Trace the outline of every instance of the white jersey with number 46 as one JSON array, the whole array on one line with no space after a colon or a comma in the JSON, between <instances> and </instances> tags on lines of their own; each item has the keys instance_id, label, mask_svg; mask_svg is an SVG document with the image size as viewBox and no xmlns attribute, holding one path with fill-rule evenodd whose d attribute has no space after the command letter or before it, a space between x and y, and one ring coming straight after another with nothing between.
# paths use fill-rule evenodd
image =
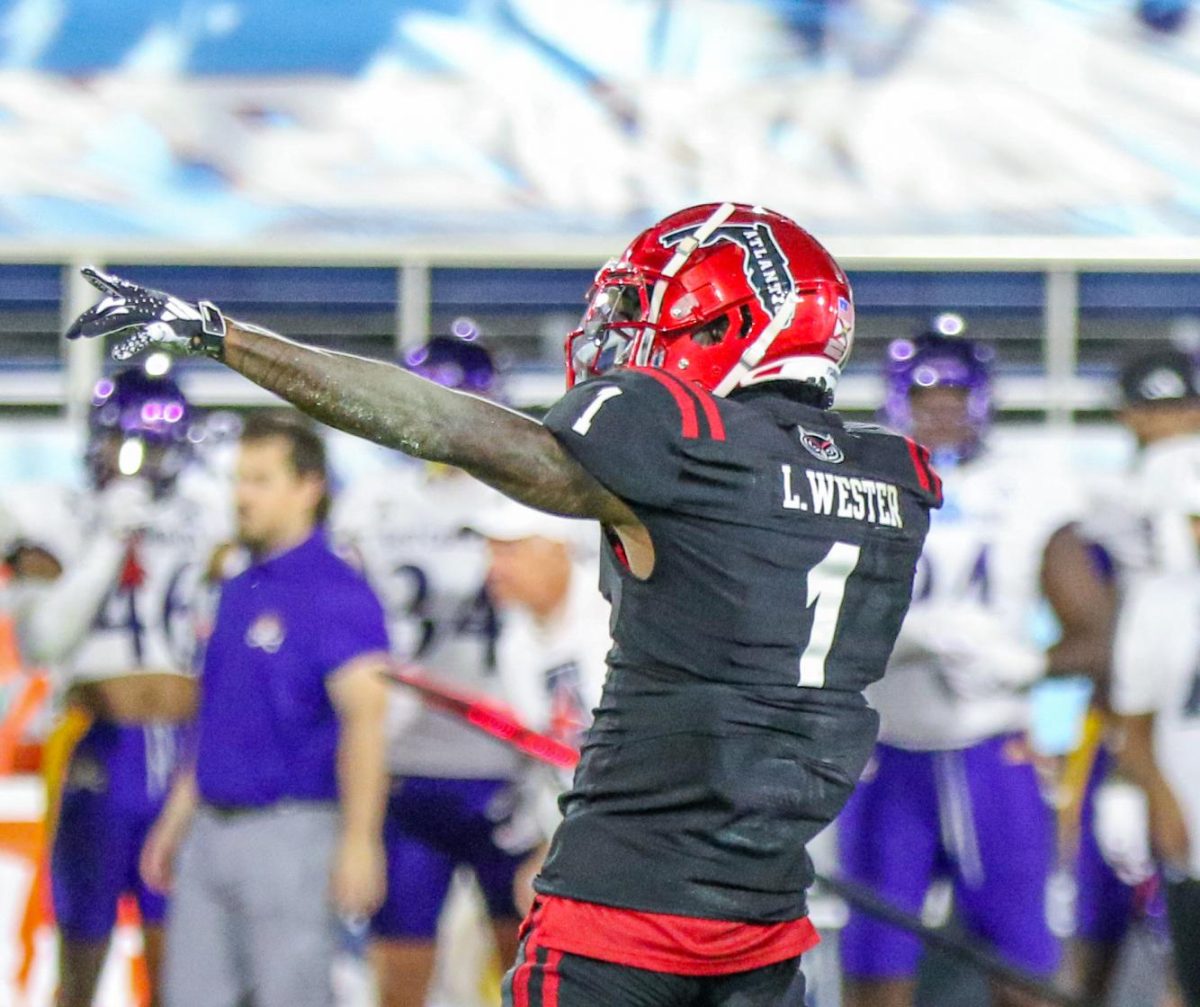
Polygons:
<instances>
[{"instance_id":1,"label":"white jersey with number 46","mask_svg":"<svg viewBox=\"0 0 1200 1007\"><path fill-rule=\"evenodd\" d=\"M69 604L95 614L89 626L71 646L54 640L54 648L66 651L59 668L65 682L103 680L138 672L191 674L205 573L214 549L229 536L228 503L203 483L190 481L150 505L148 525L124 544L106 527L98 494L56 486L21 487L6 495L4 503L13 518L18 540L51 554L62 568L62 582L71 577L78 565L88 563L98 545L119 551L119 562L110 567L112 574ZM18 624L37 615L38 606L52 607L39 615L57 618L50 585L45 583L15 584L11 592ZM64 632L70 620L63 617Z\"/></svg>"}]
</instances>

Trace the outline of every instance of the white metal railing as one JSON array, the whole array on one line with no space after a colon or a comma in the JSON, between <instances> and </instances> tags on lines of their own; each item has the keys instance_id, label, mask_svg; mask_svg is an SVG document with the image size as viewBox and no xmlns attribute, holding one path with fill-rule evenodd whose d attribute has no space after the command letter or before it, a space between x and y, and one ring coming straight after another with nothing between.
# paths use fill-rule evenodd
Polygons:
<instances>
[{"instance_id":1,"label":"white metal railing","mask_svg":"<svg viewBox=\"0 0 1200 1007\"><path fill-rule=\"evenodd\" d=\"M830 240L831 250L848 269L857 271L980 272L1037 272L1045 275L1042 327L1043 375L1001 384L998 397L1003 408L1043 409L1052 425L1069 426L1076 411L1108 405L1108 390L1076 375L1079 332L1079 276L1086 272L1186 272L1200 270L1200 238L1111 239L986 237L862 237ZM319 247L271 239L236 245L187 245L157 242L117 242L82 240L63 245L0 241L0 263L61 265L64 270L63 325L94 300L94 291L78 277L83 264L366 267L395 269L397 297L395 332L397 349L418 344L430 335L432 268L594 267L622 248L624 238L488 235L471 238L322 242ZM103 365L99 343L82 343L63 346L63 375L0 375L0 404L65 405L71 417L79 419L88 391ZM201 403L236 405L265 401L265 394L234 375L195 374L191 391ZM880 400L878 382L862 375L846 381L838 402L847 408L870 408ZM556 376L533 373L518 376L519 402L551 400L561 386Z\"/></svg>"},{"instance_id":2,"label":"white metal railing","mask_svg":"<svg viewBox=\"0 0 1200 1007\"><path fill-rule=\"evenodd\" d=\"M254 238L242 243L187 243L150 240L75 239L68 242L0 240L0 264L50 264L100 260L142 264L227 265L402 266L409 263L432 266L596 266L622 249L631 235L573 237L564 235L511 233L365 240ZM907 269L1042 271L1057 267L1081 270L1193 270L1200 261L1200 237L1111 238L988 236L851 236L828 238L826 244L847 268L900 270Z\"/></svg>"}]
</instances>

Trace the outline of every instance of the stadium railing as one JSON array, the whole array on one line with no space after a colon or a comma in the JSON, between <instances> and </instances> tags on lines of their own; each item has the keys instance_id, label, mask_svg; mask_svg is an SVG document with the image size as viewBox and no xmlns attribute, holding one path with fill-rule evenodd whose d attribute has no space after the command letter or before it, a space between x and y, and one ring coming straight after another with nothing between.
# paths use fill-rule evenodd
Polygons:
<instances>
[{"instance_id":1,"label":"stadium railing","mask_svg":"<svg viewBox=\"0 0 1200 1007\"><path fill-rule=\"evenodd\" d=\"M593 269L621 247L621 240L485 236L472 239L321 243L259 241L245 246L107 243L100 239L56 246L0 241L0 407L66 408L77 416L103 363L103 348L93 344L62 345L54 336L95 294L77 275L82 264L102 265L188 296L209 296L230 309L288 333L376 356L394 356L461 319L480 328L514 365L510 397L519 404L545 403L561 389L556 344L576 316ZM1062 425L1103 413L1112 406L1111 372L1133 341L1173 338L1200 340L1200 239L962 238L863 238L832 239L830 246L852 276L859 310L859 342L838 401L844 409L867 412L880 400L878 365L888 338L913 332L938 311L956 311L966 318L970 332L998 345L998 403L1003 412ZM218 368L199 364L184 374L191 393L204 404L240 406L268 400L264 393Z\"/></svg>"}]
</instances>

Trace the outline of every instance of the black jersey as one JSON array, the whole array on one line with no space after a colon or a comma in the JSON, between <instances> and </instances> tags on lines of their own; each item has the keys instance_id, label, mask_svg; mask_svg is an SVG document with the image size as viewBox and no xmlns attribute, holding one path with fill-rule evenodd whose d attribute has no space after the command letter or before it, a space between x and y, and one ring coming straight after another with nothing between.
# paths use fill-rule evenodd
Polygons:
<instances>
[{"instance_id":1,"label":"black jersey","mask_svg":"<svg viewBox=\"0 0 1200 1007\"><path fill-rule=\"evenodd\" d=\"M575 387L550 411L544 423L590 473L629 504L649 532L656 552L653 573L642 581L627 571L618 542L606 542L601 587L613 606L609 677L571 789L561 800L564 817L536 887L541 892L629 909L768 924L803 916L812 870L804 845L837 815L854 786L876 738L877 719L861 692L882 674L910 600L914 569L940 489L923 451L906 439L794 401L766 385L723 400L659 371L625 370Z\"/></svg>"}]
</instances>

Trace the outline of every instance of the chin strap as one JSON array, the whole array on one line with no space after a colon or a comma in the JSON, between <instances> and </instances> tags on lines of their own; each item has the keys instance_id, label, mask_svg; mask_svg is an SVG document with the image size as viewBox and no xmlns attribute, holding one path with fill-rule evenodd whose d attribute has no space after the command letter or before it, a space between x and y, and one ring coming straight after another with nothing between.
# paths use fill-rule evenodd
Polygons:
<instances>
[{"instance_id":1,"label":"chin strap","mask_svg":"<svg viewBox=\"0 0 1200 1007\"><path fill-rule=\"evenodd\" d=\"M714 396L726 396L741 384L760 363L779 333L792 322L799 300L794 292L786 299L757 338L748 346L739 359L713 391Z\"/></svg>"}]
</instances>

